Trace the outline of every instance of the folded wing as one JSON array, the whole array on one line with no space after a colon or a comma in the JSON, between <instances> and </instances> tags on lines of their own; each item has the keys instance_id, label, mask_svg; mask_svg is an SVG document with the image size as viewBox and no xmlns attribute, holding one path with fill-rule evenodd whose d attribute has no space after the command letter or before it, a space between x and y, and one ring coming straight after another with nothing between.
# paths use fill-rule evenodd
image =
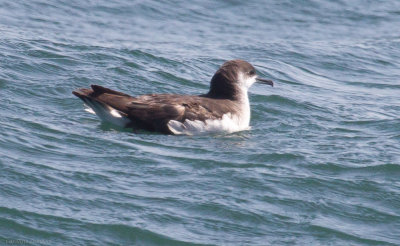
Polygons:
<instances>
[{"instance_id":1,"label":"folded wing","mask_svg":"<svg viewBox=\"0 0 400 246\"><path fill-rule=\"evenodd\" d=\"M200 96L173 95L169 94L160 94L144 95L137 97L133 97L129 95L103 87L96 85L92 85L90 89L78 89L72 93L81 99L103 120L125 127L131 127L166 133L174 133L168 125L171 120L171 125L188 122L187 121L200 123L210 119L221 119L225 113L229 112L230 109L224 105L224 100L217 101Z\"/></svg>"}]
</instances>

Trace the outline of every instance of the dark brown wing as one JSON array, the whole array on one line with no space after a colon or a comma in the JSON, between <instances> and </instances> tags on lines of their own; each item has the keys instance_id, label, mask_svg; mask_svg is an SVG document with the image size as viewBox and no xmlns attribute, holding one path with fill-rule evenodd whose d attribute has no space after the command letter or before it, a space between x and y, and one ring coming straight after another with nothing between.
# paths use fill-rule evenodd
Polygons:
<instances>
[{"instance_id":1,"label":"dark brown wing","mask_svg":"<svg viewBox=\"0 0 400 246\"><path fill-rule=\"evenodd\" d=\"M170 120L175 120L183 123L186 119L191 120L199 120L204 121L207 119L217 119L222 118L222 115L232 110L232 103L228 104L226 99L215 99L199 96L176 95L168 94L160 94L144 95L137 97L132 97L126 94L96 85L91 85L92 89L80 89L73 92L73 94L79 97L83 100L92 100L111 107L115 109L132 121L132 127L142 128L147 130L167 133L171 133L167 125Z\"/></svg>"},{"instance_id":2,"label":"dark brown wing","mask_svg":"<svg viewBox=\"0 0 400 246\"><path fill-rule=\"evenodd\" d=\"M226 113L230 111L229 107L225 106L225 100L221 100L211 99L199 96L176 95L170 94L155 94L151 95L145 95L133 98L128 106L127 114L130 119L137 124L139 123L141 128L145 128L145 126L152 126L152 130L168 133L172 133L171 132L167 125L170 120L182 122L186 120L197 120L204 121L208 119L220 119Z\"/></svg>"}]
</instances>

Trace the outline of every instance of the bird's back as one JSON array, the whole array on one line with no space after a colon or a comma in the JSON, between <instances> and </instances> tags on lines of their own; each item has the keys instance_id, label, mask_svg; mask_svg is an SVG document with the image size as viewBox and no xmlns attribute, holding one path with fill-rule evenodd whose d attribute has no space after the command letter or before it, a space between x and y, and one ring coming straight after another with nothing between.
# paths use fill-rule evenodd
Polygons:
<instances>
[{"instance_id":1,"label":"bird's back","mask_svg":"<svg viewBox=\"0 0 400 246\"><path fill-rule=\"evenodd\" d=\"M157 94L143 95L135 97L97 85L92 85L90 89L78 89L72 93L82 99L102 120L109 121L115 124L115 122L126 127L140 128L152 131L157 131L165 133L173 133L178 134L188 126L184 125L194 122L198 125L204 125L208 122L215 120L222 120L225 115L237 109L237 105L226 99L215 99L204 96L177 95L171 94Z\"/></svg>"}]
</instances>

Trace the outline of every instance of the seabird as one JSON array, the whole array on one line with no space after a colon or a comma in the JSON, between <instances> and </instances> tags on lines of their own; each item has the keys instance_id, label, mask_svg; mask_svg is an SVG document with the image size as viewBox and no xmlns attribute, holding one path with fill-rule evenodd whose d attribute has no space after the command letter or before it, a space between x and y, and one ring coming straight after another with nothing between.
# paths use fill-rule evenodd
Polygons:
<instances>
[{"instance_id":1,"label":"seabird","mask_svg":"<svg viewBox=\"0 0 400 246\"><path fill-rule=\"evenodd\" d=\"M83 88L75 90L73 94L83 100L88 107L87 111L95 114L102 120L119 126L171 134L185 134L189 135L207 132L233 132L248 129L250 121L250 106L248 96L248 89L256 81L273 86L272 80L258 78L254 67L248 62L241 60L232 60L224 63L211 78L210 89L207 94L197 95L155 94L143 95L135 97L97 85L92 85L89 89Z\"/></svg>"}]
</instances>

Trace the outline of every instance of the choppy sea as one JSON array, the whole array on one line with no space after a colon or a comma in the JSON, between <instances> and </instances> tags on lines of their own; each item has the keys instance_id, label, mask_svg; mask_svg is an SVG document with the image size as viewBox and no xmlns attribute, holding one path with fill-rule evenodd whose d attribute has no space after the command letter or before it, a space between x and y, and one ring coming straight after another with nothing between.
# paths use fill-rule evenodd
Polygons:
<instances>
[{"instance_id":1,"label":"choppy sea","mask_svg":"<svg viewBox=\"0 0 400 246\"><path fill-rule=\"evenodd\" d=\"M188 1L72 0L0 0L0 245L300 245L400 245L400 32L400 1L344 0ZM116 129L84 111L82 102L70 93L76 88L97 84L133 95L156 93L200 94L207 92L211 76L224 61L237 58L247 60L255 66L260 76L274 80L275 88L255 84L250 90L251 130L228 134L193 136L175 136Z\"/></svg>"}]
</instances>

